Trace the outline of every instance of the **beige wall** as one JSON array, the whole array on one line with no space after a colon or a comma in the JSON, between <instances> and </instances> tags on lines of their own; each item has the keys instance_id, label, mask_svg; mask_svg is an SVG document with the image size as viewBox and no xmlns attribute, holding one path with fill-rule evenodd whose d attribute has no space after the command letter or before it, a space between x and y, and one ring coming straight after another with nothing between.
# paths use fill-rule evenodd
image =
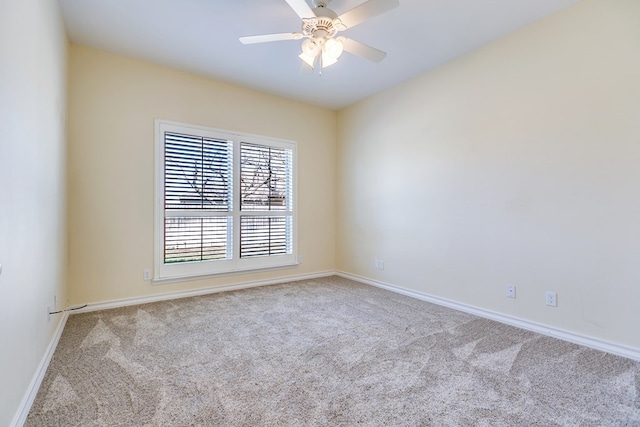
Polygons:
<instances>
[{"instance_id":1,"label":"beige wall","mask_svg":"<svg viewBox=\"0 0 640 427\"><path fill-rule=\"evenodd\" d=\"M54 296L58 295L59 309L65 300L65 146L66 82L67 42L57 2L48 0L3 0L0 4L0 136L0 182L2 186L0 202L0 303L0 425L7 427L18 414L23 399L60 321L62 314L48 319L47 306L53 306Z\"/></svg>"},{"instance_id":2,"label":"beige wall","mask_svg":"<svg viewBox=\"0 0 640 427\"><path fill-rule=\"evenodd\" d=\"M640 0L584 0L576 6L523 29L474 52L344 110L339 113L338 140L337 262L339 270L615 343L640 348L638 302L640 298L640 74ZM558 291L558 308L544 306L545 290ZM517 300L505 299L505 284L517 285ZM385 260L385 270L374 270L374 259Z\"/></svg>"},{"instance_id":3,"label":"beige wall","mask_svg":"<svg viewBox=\"0 0 640 427\"><path fill-rule=\"evenodd\" d=\"M98 302L251 281L335 270L335 225L334 203L335 191L336 113L170 69L72 44L70 49L69 128L69 291L71 304ZM305 261L295 268L154 286L143 280L143 268L153 269L154 225L154 122L156 118L298 141L298 248Z\"/></svg>"}]
</instances>

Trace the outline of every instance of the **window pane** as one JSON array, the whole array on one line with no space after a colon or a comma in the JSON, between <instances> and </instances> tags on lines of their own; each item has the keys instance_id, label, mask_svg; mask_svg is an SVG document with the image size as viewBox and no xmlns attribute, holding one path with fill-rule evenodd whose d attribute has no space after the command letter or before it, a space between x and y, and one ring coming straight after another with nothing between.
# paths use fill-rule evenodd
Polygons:
<instances>
[{"instance_id":1,"label":"window pane","mask_svg":"<svg viewBox=\"0 0 640 427\"><path fill-rule=\"evenodd\" d=\"M246 143L241 143L241 211L291 211L291 184L292 150Z\"/></svg>"},{"instance_id":2,"label":"window pane","mask_svg":"<svg viewBox=\"0 0 640 427\"><path fill-rule=\"evenodd\" d=\"M211 139L188 135L166 132L165 137L165 209L170 210L197 209L221 211L231 211L231 198L232 144L228 141Z\"/></svg>"},{"instance_id":3,"label":"window pane","mask_svg":"<svg viewBox=\"0 0 640 427\"><path fill-rule=\"evenodd\" d=\"M231 230L231 217L167 217L165 221L165 248L164 263L170 263L227 259L231 257L231 248L229 234Z\"/></svg>"},{"instance_id":4,"label":"window pane","mask_svg":"<svg viewBox=\"0 0 640 427\"><path fill-rule=\"evenodd\" d=\"M241 258L282 254L288 254L292 253L291 239L292 233L292 226L291 217L241 216L240 243Z\"/></svg>"}]
</instances>

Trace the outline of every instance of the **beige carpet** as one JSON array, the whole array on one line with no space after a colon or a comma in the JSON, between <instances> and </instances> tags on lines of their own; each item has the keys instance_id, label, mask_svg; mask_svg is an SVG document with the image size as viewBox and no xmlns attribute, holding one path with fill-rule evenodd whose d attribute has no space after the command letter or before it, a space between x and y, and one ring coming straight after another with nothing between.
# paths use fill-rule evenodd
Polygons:
<instances>
[{"instance_id":1,"label":"beige carpet","mask_svg":"<svg viewBox=\"0 0 640 427\"><path fill-rule=\"evenodd\" d=\"M570 426L640 426L640 363L599 352L340 278L332 277L77 315L70 317L25 425L32 426L394 426Z\"/></svg>"}]
</instances>

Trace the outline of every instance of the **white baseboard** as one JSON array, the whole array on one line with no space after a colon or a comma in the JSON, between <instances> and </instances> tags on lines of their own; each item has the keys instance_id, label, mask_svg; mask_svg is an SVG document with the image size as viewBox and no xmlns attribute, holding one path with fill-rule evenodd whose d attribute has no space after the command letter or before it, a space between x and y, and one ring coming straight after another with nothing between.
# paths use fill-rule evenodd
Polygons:
<instances>
[{"instance_id":1,"label":"white baseboard","mask_svg":"<svg viewBox=\"0 0 640 427\"><path fill-rule=\"evenodd\" d=\"M338 271L336 275L349 279L384 289L407 296L489 319L520 328L563 340L594 349L635 360L640 362L640 349L625 346L578 334L560 329L480 308L397 286L352 274Z\"/></svg>"},{"instance_id":2,"label":"white baseboard","mask_svg":"<svg viewBox=\"0 0 640 427\"><path fill-rule=\"evenodd\" d=\"M64 312L51 340L29 386L25 395L22 400L18 410L10 425L12 427L20 427L24 424L41 384L50 362L60 339L68 318L68 313Z\"/></svg>"},{"instance_id":3,"label":"white baseboard","mask_svg":"<svg viewBox=\"0 0 640 427\"><path fill-rule=\"evenodd\" d=\"M236 284L210 287L191 290L165 293L151 296L137 297L106 301L93 303L89 303L86 307L73 311L73 313L78 313L95 311L149 303L196 296L263 286L290 282L295 281L306 280L335 275L335 270L283 277L273 279L245 282L240 282Z\"/></svg>"}]
</instances>

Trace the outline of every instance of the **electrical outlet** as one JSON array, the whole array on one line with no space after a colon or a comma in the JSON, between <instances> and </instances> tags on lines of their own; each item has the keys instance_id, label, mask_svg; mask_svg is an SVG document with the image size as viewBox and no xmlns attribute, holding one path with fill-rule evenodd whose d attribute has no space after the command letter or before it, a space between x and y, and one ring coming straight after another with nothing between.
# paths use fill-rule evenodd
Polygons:
<instances>
[{"instance_id":1,"label":"electrical outlet","mask_svg":"<svg viewBox=\"0 0 640 427\"><path fill-rule=\"evenodd\" d=\"M57 295L54 295L53 302L54 300L53 305L53 311L57 311Z\"/></svg>"},{"instance_id":2,"label":"electrical outlet","mask_svg":"<svg viewBox=\"0 0 640 427\"><path fill-rule=\"evenodd\" d=\"M374 262L374 266L375 268L380 270L384 270L384 261L376 259Z\"/></svg>"},{"instance_id":3,"label":"electrical outlet","mask_svg":"<svg viewBox=\"0 0 640 427\"><path fill-rule=\"evenodd\" d=\"M298 255L298 264L302 264L304 259L303 256L304 255Z\"/></svg>"},{"instance_id":4,"label":"electrical outlet","mask_svg":"<svg viewBox=\"0 0 640 427\"><path fill-rule=\"evenodd\" d=\"M555 292L550 291L546 291L545 298L545 302L547 306L557 307L557 293Z\"/></svg>"},{"instance_id":5,"label":"electrical outlet","mask_svg":"<svg viewBox=\"0 0 640 427\"><path fill-rule=\"evenodd\" d=\"M145 269L143 272L143 280L147 281L150 280L151 280L151 273L149 269Z\"/></svg>"},{"instance_id":6,"label":"electrical outlet","mask_svg":"<svg viewBox=\"0 0 640 427\"><path fill-rule=\"evenodd\" d=\"M506 297L511 298L516 298L516 289L515 285L506 285Z\"/></svg>"}]
</instances>

